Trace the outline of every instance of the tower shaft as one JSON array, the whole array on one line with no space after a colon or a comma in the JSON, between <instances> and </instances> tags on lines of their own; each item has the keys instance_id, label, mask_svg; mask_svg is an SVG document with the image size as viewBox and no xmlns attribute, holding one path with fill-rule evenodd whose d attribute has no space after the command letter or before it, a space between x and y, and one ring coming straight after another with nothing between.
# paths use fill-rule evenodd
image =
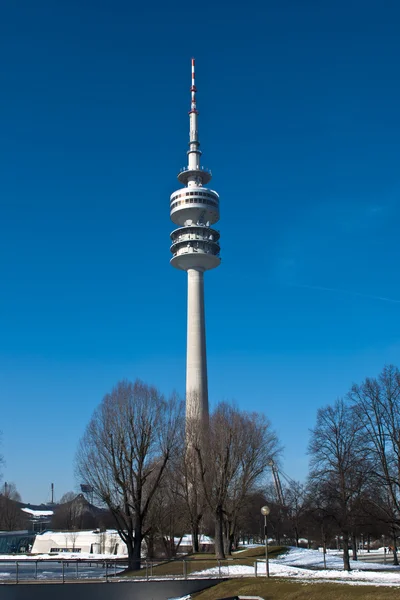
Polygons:
<instances>
[{"instance_id":1,"label":"tower shaft","mask_svg":"<svg viewBox=\"0 0 400 600\"><path fill-rule=\"evenodd\" d=\"M186 383L186 416L187 420L201 424L203 428L208 426L208 386L207 373L206 350L205 315L204 302L204 271L194 268L187 270L188 278L187 332L187 360Z\"/></svg>"},{"instance_id":2,"label":"tower shaft","mask_svg":"<svg viewBox=\"0 0 400 600\"><path fill-rule=\"evenodd\" d=\"M195 80L195 62L192 58L191 107L189 114L189 134L188 165L178 174L178 179L183 186L170 195L170 217L177 227L171 234L171 264L176 268L187 272L188 282L186 402L186 427L187 437L193 450L195 437L200 435L199 442L205 453L209 418L208 407L208 387L206 353L205 315L204 300L204 272L219 266L220 258L219 232L212 227L219 219L219 196L217 192L205 186L212 178L211 172L203 168L200 163L201 153L198 132L198 116Z\"/></svg>"}]
</instances>

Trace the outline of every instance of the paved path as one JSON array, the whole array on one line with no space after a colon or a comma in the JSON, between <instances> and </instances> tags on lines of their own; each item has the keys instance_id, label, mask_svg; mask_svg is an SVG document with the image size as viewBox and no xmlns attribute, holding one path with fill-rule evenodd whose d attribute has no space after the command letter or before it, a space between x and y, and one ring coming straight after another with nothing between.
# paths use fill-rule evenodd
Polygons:
<instances>
[{"instance_id":1,"label":"paved path","mask_svg":"<svg viewBox=\"0 0 400 600\"><path fill-rule=\"evenodd\" d=\"M382 564L393 565L393 553L386 553L386 557L383 553L377 553L359 552L357 556L359 562L372 563ZM336 554L336 556L343 558L343 554ZM352 561L352 553L350 550L349 555ZM399 559L400 561L400 556L398 553Z\"/></svg>"},{"instance_id":2,"label":"paved path","mask_svg":"<svg viewBox=\"0 0 400 600\"><path fill-rule=\"evenodd\" d=\"M387 565L393 565L393 553L387 553L386 556L382 553L371 553L363 552L358 554L358 560L364 562L370 562L374 563L385 564L385 559ZM351 553L350 556L351 558Z\"/></svg>"}]
</instances>

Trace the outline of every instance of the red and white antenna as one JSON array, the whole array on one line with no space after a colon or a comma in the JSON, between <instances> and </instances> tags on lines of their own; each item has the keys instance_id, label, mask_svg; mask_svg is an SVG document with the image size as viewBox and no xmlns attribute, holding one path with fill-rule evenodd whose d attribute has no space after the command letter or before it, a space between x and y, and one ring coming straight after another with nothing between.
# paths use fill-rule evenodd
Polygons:
<instances>
[{"instance_id":1,"label":"red and white antenna","mask_svg":"<svg viewBox=\"0 0 400 600\"><path fill-rule=\"evenodd\" d=\"M195 60L196 59L192 58L192 75L191 96L191 112L196 112L197 114L196 101L196 92L197 90L195 84Z\"/></svg>"}]
</instances>

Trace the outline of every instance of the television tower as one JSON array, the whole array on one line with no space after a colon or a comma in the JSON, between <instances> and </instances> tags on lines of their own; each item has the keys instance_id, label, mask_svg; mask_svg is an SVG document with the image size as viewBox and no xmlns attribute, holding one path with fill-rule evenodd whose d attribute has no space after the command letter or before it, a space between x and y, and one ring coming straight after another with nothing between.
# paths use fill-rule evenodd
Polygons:
<instances>
[{"instance_id":1,"label":"television tower","mask_svg":"<svg viewBox=\"0 0 400 600\"><path fill-rule=\"evenodd\" d=\"M198 136L198 113L196 104L195 59L192 60L191 109L189 113L190 131L188 157L188 166L182 169L178 175L178 179L184 186L170 195L170 219L179 227L171 233L172 244L170 249L173 255L170 262L175 268L187 271L188 277L187 342L186 390L186 424L192 423L203 431L207 428L209 419L204 299L204 272L220 265L219 232L210 227L219 220L219 195L214 191L206 187L212 176L210 171L200 166L201 151Z\"/></svg>"}]
</instances>

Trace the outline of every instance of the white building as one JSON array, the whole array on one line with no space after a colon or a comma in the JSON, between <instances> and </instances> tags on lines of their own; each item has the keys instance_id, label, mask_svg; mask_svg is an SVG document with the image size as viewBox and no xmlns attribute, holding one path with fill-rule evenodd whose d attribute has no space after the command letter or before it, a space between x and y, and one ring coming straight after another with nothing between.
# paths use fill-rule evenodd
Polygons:
<instances>
[{"instance_id":1,"label":"white building","mask_svg":"<svg viewBox=\"0 0 400 600\"><path fill-rule=\"evenodd\" d=\"M28 506L21 508L21 511L25 513L28 517L29 521L31 524L32 531L39 532L46 530L50 525L54 512L53 510L45 510L41 507L32 508L30 504Z\"/></svg>"},{"instance_id":2,"label":"white building","mask_svg":"<svg viewBox=\"0 0 400 600\"><path fill-rule=\"evenodd\" d=\"M107 530L103 532L96 531L46 531L37 535L32 548L32 554L43 554L64 552L117 555L127 555L127 549L126 545L121 539L116 530Z\"/></svg>"}]
</instances>

